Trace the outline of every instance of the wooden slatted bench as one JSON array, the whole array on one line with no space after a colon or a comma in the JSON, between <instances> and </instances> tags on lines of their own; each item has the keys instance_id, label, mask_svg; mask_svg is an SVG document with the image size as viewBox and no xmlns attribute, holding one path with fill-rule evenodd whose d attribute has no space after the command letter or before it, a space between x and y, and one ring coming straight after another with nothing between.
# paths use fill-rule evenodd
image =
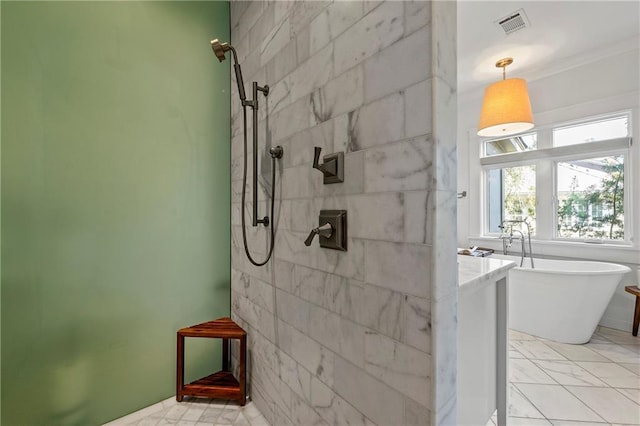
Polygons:
<instances>
[{"instance_id":1,"label":"wooden slatted bench","mask_svg":"<svg viewBox=\"0 0 640 426\"><path fill-rule=\"evenodd\" d=\"M180 402L184 396L190 396L236 400L242 407L246 404L246 332L230 318L226 317L177 330L177 363L176 400ZM223 343L223 351L222 370L188 384L184 385L184 337L211 338L221 338ZM229 353L229 339L238 339L240 343L240 358L238 378L234 377L230 370Z\"/></svg>"},{"instance_id":2,"label":"wooden slatted bench","mask_svg":"<svg viewBox=\"0 0 640 426\"><path fill-rule=\"evenodd\" d=\"M633 324L632 335L637 337L638 333L638 329L640 324L640 288L637 286L626 286L625 291L632 294L636 296L634 316L633 320Z\"/></svg>"}]
</instances>

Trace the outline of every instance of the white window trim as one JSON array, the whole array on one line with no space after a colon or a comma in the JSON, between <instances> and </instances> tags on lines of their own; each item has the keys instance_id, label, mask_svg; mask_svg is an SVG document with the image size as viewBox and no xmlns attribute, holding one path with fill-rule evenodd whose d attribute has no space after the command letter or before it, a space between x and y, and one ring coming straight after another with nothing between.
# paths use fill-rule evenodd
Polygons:
<instances>
[{"instance_id":1,"label":"white window trim","mask_svg":"<svg viewBox=\"0 0 640 426\"><path fill-rule=\"evenodd\" d=\"M568 250L572 252L572 257L589 258L589 252L606 250L611 261L623 261L627 259L634 262L638 260L638 244L634 237L634 227L635 217L638 213L636 201L633 195L636 189L634 183L639 172L634 163L639 148L632 145L633 136L639 132L633 124L638 109L624 110L561 122L549 123L536 129L538 150L482 157L484 141L490 139L477 137L474 131L470 131L471 143L476 143L479 148L476 152L476 160L482 177L479 196L471 201L478 206L477 210L480 214L480 237L470 237L470 243L496 249L501 248L495 233L487 233L488 223L486 200L487 188L487 170L532 164L536 166L536 174L544 178L542 182L536 181L537 236L531 238L535 253L552 256L566 256ZM602 240L595 244L589 241L555 236L557 218L555 214L557 203L555 194L557 186L556 168L557 162L578 157L588 158L600 155L625 154L625 241ZM554 129L597 121L627 114L632 134L628 137L552 148L552 134ZM540 172L541 168L548 168L551 165L551 170ZM473 152L470 152L470 161L473 161ZM599 255L599 259L608 260Z\"/></svg>"}]
</instances>

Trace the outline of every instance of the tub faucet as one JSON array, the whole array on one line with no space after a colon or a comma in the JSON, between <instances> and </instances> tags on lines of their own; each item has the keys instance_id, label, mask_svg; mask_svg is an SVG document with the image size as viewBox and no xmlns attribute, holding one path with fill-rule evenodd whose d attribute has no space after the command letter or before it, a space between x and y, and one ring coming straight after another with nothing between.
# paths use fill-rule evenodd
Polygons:
<instances>
[{"instance_id":1,"label":"tub faucet","mask_svg":"<svg viewBox=\"0 0 640 426\"><path fill-rule=\"evenodd\" d=\"M520 234L520 236L515 238L520 240L522 249L520 266L522 267L526 256L525 245L525 235L519 230L514 230L513 227L516 224L525 224L527 228L527 236L529 248L529 253L531 265L531 268L534 269L533 255L531 245L531 231L530 226L526 219L522 220L504 220L499 227L502 231L501 235L498 238L502 239L503 245L503 252L506 256L508 253L508 248L512 245L514 238L514 232ZM508 234L505 232L507 227L509 230Z\"/></svg>"}]
</instances>

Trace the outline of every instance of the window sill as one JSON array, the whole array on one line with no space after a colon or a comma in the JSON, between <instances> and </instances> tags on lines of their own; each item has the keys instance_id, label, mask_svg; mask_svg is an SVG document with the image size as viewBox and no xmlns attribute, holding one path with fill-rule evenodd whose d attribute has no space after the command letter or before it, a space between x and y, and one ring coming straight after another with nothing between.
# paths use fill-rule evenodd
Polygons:
<instances>
[{"instance_id":1,"label":"window sill","mask_svg":"<svg viewBox=\"0 0 640 426\"><path fill-rule=\"evenodd\" d=\"M633 264L640 264L640 249L636 246L632 245L614 244L594 244L581 242L563 241L545 241L532 239L531 242L534 256L553 257L560 257L572 259L590 260L612 262L617 262ZM486 237L469 237L469 243L475 245L494 249L497 252L502 252L502 241L494 237ZM516 242L509 251L519 252L521 246ZM526 250L528 254L528 246Z\"/></svg>"}]
</instances>

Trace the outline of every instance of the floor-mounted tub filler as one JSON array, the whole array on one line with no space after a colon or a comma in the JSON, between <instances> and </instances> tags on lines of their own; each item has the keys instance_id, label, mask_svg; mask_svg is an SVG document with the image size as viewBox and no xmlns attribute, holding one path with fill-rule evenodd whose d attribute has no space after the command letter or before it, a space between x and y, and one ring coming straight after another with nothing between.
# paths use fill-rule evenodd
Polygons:
<instances>
[{"instance_id":1,"label":"floor-mounted tub filler","mask_svg":"<svg viewBox=\"0 0 640 426\"><path fill-rule=\"evenodd\" d=\"M564 343L583 344L589 341L624 274L631 270L626 266L610 263L587 261L573 261L542 259L535 258L535 269L531 269L526 262L522 266L511 269L509 273L509 327L513 329L544 338ZM496 257L509 259L519 263L520 257L496 255Z\"/></svg>"}]
</instances>

